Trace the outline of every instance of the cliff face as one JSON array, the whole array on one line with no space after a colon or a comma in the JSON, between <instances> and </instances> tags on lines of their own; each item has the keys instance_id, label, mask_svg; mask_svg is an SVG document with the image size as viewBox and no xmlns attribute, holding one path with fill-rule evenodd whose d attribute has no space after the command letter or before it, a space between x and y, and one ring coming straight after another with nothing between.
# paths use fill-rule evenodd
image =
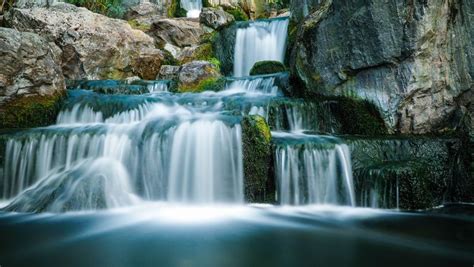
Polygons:
<instances>
[{"instance_id":1,"label":"cliff face","mask_svg":"<svg viewBox=\"0 0 474 267\"><path fill-rule=\"evenodd\" d=\"M467 0L391 0L387 1L367 0L343 0L307 1L300 0L292 2L293 8L306 6L309 15L302 19L303 15L299 12L293 13L294 20L299 22L297 36L292 49L291 66L293 73L299 77L306 86L307 92L328 95L342 95L370 100L381 110L387 125L392 132L411 133L423 133L443 131L457 127L461 120L473 121L468 117L472 106L472 97L474 70L474 2Z\"/></svg>"}]
</instances>

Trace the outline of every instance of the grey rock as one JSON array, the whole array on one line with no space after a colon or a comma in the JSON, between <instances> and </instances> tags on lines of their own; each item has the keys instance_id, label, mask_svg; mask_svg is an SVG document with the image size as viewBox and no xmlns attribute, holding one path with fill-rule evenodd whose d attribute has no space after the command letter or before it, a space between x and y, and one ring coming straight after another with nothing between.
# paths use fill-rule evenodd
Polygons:
<instances>
[{"instance_id":1,"label":"grey rock","mask_svg":"<svg viewBox=\"0 0 474 267\"><path fill-rule=\"evenodd\" d=\"M0 60L1 64L0 71L0 111L2 104L17 98L31 96L46 96L60 94L65 91L65 82L59 62L55 60L53 49L50 46L45 40L36 34L25 32L20 32L13 29L4 28L0 28Z\"/></svg>"},{"instance_id":2,"label":"grey rock","mask_svg":"<svg viewBox=\"0 0 474 267\"><path fill-rule=\"evenodd\" d=\"M221 76L216 66L209 62L205 61L193 61L183 65L180 70L178 77L179 81L179 86L182 91L192 91L199 90L198 86L199 86L201 82L210 79L217 78L221 77Z\"/></svg>"},{"instance_id":3,"label":"grey rock","mask_svg":"<svg viewBox=\"0 0 474 267\"><path fill-rule=\"evenodd\" d=\"M162 65L159 73L156 78L158 80L176 80L178 77L181 66L166 65Z\"/></svg>"},{"instance_id":4,"label":"grey rock","mask_svg":"<svg viewBox=\"0 0 474 267\"><path fill-rule=\"evenodd\" d=\"M441 0L406 3L402 0L379 1L345 0L326 0L313 7L315 11L306 17L299 27L299 31L290 60L293 72L301 78L310 92L329 95L346 95L357 96L372 101L381 111L387 124L392 132L413 133L425 133L442 131L450 127L452 115L459 109L459 97L473 88L474 66L474 17L474 2L466 0L446 2Z\"/></svg>"},{"instance_id":5,"label":"grey rock","mask_svg":"<svg viewBox=\"0 0 474 267\"><path fill-rule=\"evenodd\" d=\"M199 44L203 35L206 33L202 26L199 22L187 19L178 18L176 19L160 19L154 22L153 23L149 32L157 41L162 47L167 43L171 44L178 47L184 47Z\"/></svg>"},{"instance_id":6,"label":"grey rock","mask_svg":"<svg viewBox=\"0 0 474 267\"><path fill-rule=\"evenodd\" d=\"M200 14L200 22L203 24L216 30L221 28L231 23L235 20L233 16L222 9L220 8L203 8L201 13Z\"/></svg>"},{"instance_id":7,"label":"grey rock","mask_svg":"<svg viewBox=\"0 0 474 267\"><path fill-rule=\"evenodd\" d=\"M50 42L54 42L62 50L62 66L64 74L68 79L105 79L109 78L118 79L134 76L139 76L145 79L153 79L159 71L164 55L161 50L155 48L155 43L153 39L141 31L132 29L128 23L124 21L110 18L70 4L59 3L49 8L13 9L6 16L7 23L12 27L21 31L35 32Z\"/></svg>"}]
</instances>

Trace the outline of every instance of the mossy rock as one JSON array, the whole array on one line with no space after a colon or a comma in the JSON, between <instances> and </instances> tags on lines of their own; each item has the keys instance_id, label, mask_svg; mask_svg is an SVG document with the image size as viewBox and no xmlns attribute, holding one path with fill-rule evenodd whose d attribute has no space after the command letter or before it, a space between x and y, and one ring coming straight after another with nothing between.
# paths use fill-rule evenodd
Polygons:
<instances>
[{"instance_id":1,"label":"mossy rock","mask_svg":"<svg viewBox=\"0 0 474 267\"><path fill-rule=\"evenodd\" d=\"M185 9L181 8L180 1L181 0L172 0L170 5L168 9L168 17L187 17L187 12Z\"/></svg>"},{"instance_id":2,"label":"mossy rock","mask_svg":"<svg viewBox=\"0 0 474 267\"><path fill-rule=\"evenodd\" d=\"M226 82L224 78L210 78L202 80L199 83L195 84L187 85L189 84L184 85L180 84L178 87L177 91L180 93L198 93L206 91L215 91L213 92L221 91L225 88L225 84Z\"/></svg>"},{"instance_id":3,"label":"mossy rock","mask_svg":"<svg viewBox=\"0 0 474 267\"><path fill-rule=\"evenodd\" d=\"M238 7L224 7L224 11L225 11L233 16L236 21L248 21L249 19L249 17L242 8Z\"/></svg>"},{"instance_id":4,"label":"mossy rock","mask_svg":"<svg viewBox=\"0 0 474 267\"><path fill-rule=\"evenodd\" d=\"M11 128L30 128L50 125L55 123L57 115L60 110L60 104L64 94L58 93L51 96L41 96L37 95L33 96L27 96L11 100L1 107L2 111L0 114L0 129Z\"/></svg>"},{"instance_id":5,"label":"mossy rock","mask_svg":"<svg viewBox=\"0 0 474 267\"><path fill-rule=\"evenodd\" d=\"M147 24L140 23L138 20L134 19L127 21L130 26L134 29L140 30L146 32L150 30L151 29L151 25Z\"/></svg>"},{"instance_id":6,"label":"mossy rock","mask_svg":"<svg viewBox=\"0 0 474 267\"><path fill-rule=\"evenodd\" d=\"M332 112L341 124L341 130L343 134L352 134L374 136L387 134L388 130L380 113L374 104L366 100L343 97L332 97L333 103L330 108Z\"/></svg>"},{"instance_id":7,"label":"mossy rock","mask_svg":"<svg viewBox=\"0 0 474 267\"><path fill-rule=\"evenodd\" d=\"M245 197L247 202L256 203L273 203L275 200L275 185L271 170L271 134L270 129L262 116L247 116L242 119L242 132L244 171L244 183Z\"/></svg>"},{"instance_id":8,"label":"mossy rock","mask_svg":"<svg viewBox=\"0 0 474 267\"><path fill-rule=\"evenodd\" d=\"M282 63L278 61L260 61L255 63L250 72L250 75L260 75L271 74L281 72L285 72L286 68L283 63Z\"/></svg>"}]
</instances>

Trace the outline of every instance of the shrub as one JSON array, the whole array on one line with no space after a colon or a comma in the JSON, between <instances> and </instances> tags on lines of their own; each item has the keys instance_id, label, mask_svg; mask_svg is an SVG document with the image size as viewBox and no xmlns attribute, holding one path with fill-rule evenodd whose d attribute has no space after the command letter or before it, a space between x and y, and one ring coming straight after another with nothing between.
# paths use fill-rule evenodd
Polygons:
<instances>
[{"instance_id":1,"label":"shrub","mask_svg":"<svg viewBox=\"0 0 474 267\"><path fill-rule=\"evenodd\" d=\"M125 10L122 5L122 0L66 0L67 3L73 4L80 7L84 7L94 12L102 14L111 17L116 18L120 18L124 16Z\"/></svg>"}]
</instances>

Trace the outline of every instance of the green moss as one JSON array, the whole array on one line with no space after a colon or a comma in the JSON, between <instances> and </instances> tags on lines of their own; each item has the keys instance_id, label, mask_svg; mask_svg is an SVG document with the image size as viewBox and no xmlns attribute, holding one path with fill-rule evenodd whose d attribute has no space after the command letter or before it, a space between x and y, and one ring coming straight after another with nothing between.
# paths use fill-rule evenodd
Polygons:
<instances>
[{"instance_id":1,"label":"green moss","mask_svg":"<svg viewBox=\"0 0 474 267\"><path fill-rule=\"evenodd\" d=\"M241 123L242 127L243 157L244 161L244 173L245 179L244 183L245 191L245 197L247 202L256 202L260 203L269 202L275 202L275 197L274 180L270 177L272 176L271 167L271 135L269 126L266 124L265 119L260 116L247 116L242 119Z\"/></svg>"},{"instance_id":2,"label":"green moss","mask_svg":"<svg viewBox=\"0 0 474 267\"><path fill-rule=\"evenodd\" d=\"M224 89L225 85L225 79L221 78L209 78L207 79L201 80L199 83L195 84L184 85L180 84L178 87L178 92L183 93L188 92L197 93L207 91L220 91Z\"/></svg>"},{"instance_id":3,"label":"green moss","mask_svg":"<svg viewBox=\"0 0 474 267\"><path fill-rule=\"evenodd\" d=\"M55 122L60 109L60 103L63 97L62 93L51 96L32 96L19 98L6 103L2 108L3 112L0 113L0 128L29 128L49 125Z\"/></svg>"},{"instance_id":4,"label":"green moss","mask_svg":"<svg viewBox=\"0 0 474 267\"><path fill-rule=\"evenodd\" d=\"M235 20L238 21L247 21L249 20L249 16L245 13L243 9L239 7L224 7L224 10L228 13L234 16Z\"/></svg>"},{"instance_id":5,"label":"green moss","mask_svg":"<svg viewBox=\"0 0 474 267\"><path fill-rule=\"evenodd\" d=\"M180 0L172 0L172 1L168 9L168 17L186 17L187 15L187 11L180 7Z\"/></svg>"},{"instance_id":6,"label":"green moss","mask_svg":"<svg viewBox=\"0 0 474 267\"><path fill-rule=\"evenodd\" d=\"M343 134L353 134L374 136L377 135L383 135L389 133L383 119L375 105L367 100L355 99L344 97L332 97L331 100L335 100L331 108L335 116L341 124L341 130Z\"/></svg>"},{"instance_id":7,"label":"green moss","mask_svg":"<svg viewBox=\"0 0 474 267\"><path fill-rule=\"evenodd\" d=\"M262 75L275 73L282 72L286 71L286 68L281 62L277 61L260 61L255 63L250 72L250 75Z\"/></svg>"},{"instance_id":8,"label":"green moss","mask_svg":"<svg viewBox=\"0 0 474 267\"><path fill-rule=\"evenodd\" d=\"M151 26L146 24L143 24L139 22L135 19L132 19L127 21L130 26L134 29L140 30L146 32L150 30Z\"/></svg>"}]
</instances>

